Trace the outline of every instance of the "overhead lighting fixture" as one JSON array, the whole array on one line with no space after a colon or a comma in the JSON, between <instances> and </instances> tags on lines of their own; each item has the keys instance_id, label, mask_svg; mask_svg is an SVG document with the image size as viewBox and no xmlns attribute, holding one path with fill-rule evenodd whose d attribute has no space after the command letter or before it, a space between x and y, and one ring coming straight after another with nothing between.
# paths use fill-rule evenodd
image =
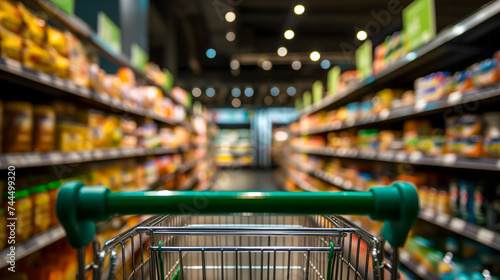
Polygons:
<instances>
[{"instance_id":1,"label":"overhead lighting fixture","mask_svg":"<svg viewBox=\"0 0 500 280\"><path fill-rule=\"evenodd\" d=\"M215 94L215 89L210 87L211 88L207 88L206 91L206 95L209 97L213 97Z\"/></svg>"},{"instance_id":2,"label":"overhead lighting fixture","mask_svg":"<svg viewBox=\"0 0 500 280\"><path fill-rule=\"evenodd\" d=\"M272 87L270 91L270 93L271 95L276 97L277 96L279 95L280 91L278 87Z\"/></svg>"},{"instance_id":3,"label":"overhead lighting fixture","mask_svg":"<svg viewBox=\"0 0 500 280\"><path fill-rule=\"evenodd\" d=\"M254 92L253 88L249 87L247 87L244 91L245 96L249 97L253 96Z\"/></svg>"},{"instance_id":4,"label":"overhead lighting fixture","mask_svg":"<svg viewBox=\"0 0 500 280\"><path fill-rule=\"evenodd\" d=\"M292 40L290 39L294 38L294 31L290 30L286 30L284 34L284 37L289 40Z\"/></svg>"},{"instance_id":5,"label":"overhead lighting fixture","mask_svg":"<svg viewBox=\"0 0 500 280\"><path fill-rule=\"evenodd\" d=\"M278 55L281 57L282 57L286 56L287 52L287 49L284 47L280 47L277 51Z\"/></svg>"},{"instance_id":6,"label":"overhead lighting fixture","mask_svg":"<svg viewBox=\"0 0 500 280\"><path fill-rule=\"evenodd\" d=\"M230 31L231 32L227 32L226 35L226 40L230 42L234 41L236 37L235 33Z\"/></svg>"},{"instance_id":7,"label":"overhead lighting fixture","mask_svg":"<svg viewBox=\"0 0 500 280\"><path fill-rule=\"evenodd\" d=\"M196 87L192 89L192 94L194 97L198 97L201 96L202 92L200 88Z\"/></svg>"},{"instance_id":8,"label":"overhead lighting fixture","mask_svg":"<svg viewBox=\"0 0 500 280\"><path fill-rule=\"evenodd\" d=\"M272 63L269 61L264 61L263 63L262 61L262 66L263 70L268 71L272 69Z\"/></svg>"},{"instance_id":9,"label":"overhead lighting fixture","mask_svg":"<svg viewBox=\"0 0 500 280\"><path fill-rule=\"evenodd\" d=\"M264 101L265 105L269 106L272 105L273 101L273 98L270 96L266 96L264 99Z\"/></svg>"},{"instance_id":10,"label":"overhead lighting fixture","mask_svg":"<svg viewBox=\"0 0 500 280\"><path fill-rule=\"evenodd\" d=\"M233 22L236 18L236 16L234 12L228 12L225 14L225 18L227 22Z\"/></svg>"},{"instance_id":11,"label":"overhead lighting fixture","mask_svg":"<svg viewBox=\"0 0 500 280\"><path fill-rule=\"evenodd\" d=\"M294 96L296 93L296 88L292 86L290 87L288 87L287 90L287 94L290 96Z\"/></svg>"},{"instance_id":12,"label":"overhead lighting fixture","mask_svg":"<svg viewBox=\"0 0 500 280\"><path fill-rule=\"evenodd\" d=\"M292 62L291 66L293 70L299 70L301 67L301 62L299 61L296 61Z\"/></svg>"},{"instance_id":13,"label":"overhead lighting fixture","mask_svg":"<svg viewBox=\"0 0 500 280\"><path fill-rule=\"evenodd\" d=\"M241 106L241 100L237 98L234 98L231 103L233 107L237 108Z\"/></svg>"},{"instance_id":14,"label":"overhead lighting fixture","mask_svg":"<svg viewBox=\"0 0 500 280\"><path fill-rule=\"evenodd\" d=\"M233 88L231 92L232 96L235 97L239 97L241 94L241 90L238 88Z\"/></svg>"},{"instance_id":15,"label":"overhead lighting fixture","mask_svg":"<svg viewBox=\"0 0 500 280\"><path fill-rule=\"evenodd\" d=\"M328 69L331 65L330 61L328 60L325 60L321 61L320 65L322 69Z\"/></svg>"},{"instance_id":16,"label":"overhead lighting fixture","mask_svg":"<svg viewBox=\"0 0 500 280\"><path fill-rule=\"evenodd\" d=\"M315 51L313 51L312 53L311 51L310 58L313 61L318 61L320 58L321 57L319 52Z\"/></svg>"},{"instance_id":17,"label":"overhead lighting fixture","mask_svg":"<svg viewBox=\"0 0 500 280\"><path fill-rule=\"evenodd\" d=\"M216 51L213 49L211 48L206 51L206 56L211 59L215 57L216 55Z\"/></svg>"},{"instance_id":18,"label":"overhead lighting fixture","mask_svg":"<svg viewBox=\"0 0 500 280\"><path fill-rule=\"evenodd\" d=\"M367 33L365 31L361 30L357 33L357 39L361 41L365 41L363 40L367 39Z\"/></svg>"},{"instance_id":19,"label":"overhead lighting fixture","mask_svg":"<svg viewBox=\"0 0 500 280\"><path fill-rule=\"evenodd\" d=\"M305 9L306 8L302 5L296 5L294 8L294 10L295 14L300 15L304 13Z\"/></svg>"},{"instance_id":20,"label":"overhead lighting fixture","mask_svg":"<svg viewBox=\"0 0 500 280\"><path fill-rule=\"evenodd\" d=\"M230 68L234 70L237 70L240 66L240 64L238 60L232 60L230 63Z\"/></svg>"}]
</instances>

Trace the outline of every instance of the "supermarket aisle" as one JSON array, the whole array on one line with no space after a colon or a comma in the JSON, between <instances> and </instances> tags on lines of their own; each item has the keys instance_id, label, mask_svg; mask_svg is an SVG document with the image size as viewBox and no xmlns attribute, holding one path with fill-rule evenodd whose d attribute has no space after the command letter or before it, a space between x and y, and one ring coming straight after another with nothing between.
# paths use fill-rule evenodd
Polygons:
<instances>
[{"instance_id":1,"label":"supermarket aisle","mask_svg":"<svg viewBox=\"0 0 500 280\"><path fill-rule=\"evenodd\" d=\"M242 169L237 169L233 170L229 169L222 169L214 176L217 176L212 189L218 191L278 191L280 190L274 170L264 170Z\"/></svg>"}]
</instances>

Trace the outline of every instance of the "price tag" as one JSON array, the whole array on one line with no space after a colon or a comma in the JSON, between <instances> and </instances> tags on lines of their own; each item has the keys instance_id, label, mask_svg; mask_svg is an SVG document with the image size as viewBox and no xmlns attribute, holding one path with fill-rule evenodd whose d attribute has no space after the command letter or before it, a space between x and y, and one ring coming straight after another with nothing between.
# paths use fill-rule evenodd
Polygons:
<instances>
[{"instance_id":1,"label":"price tag","mask_svg":"<svg viewBox=\"0 0 500 280\"><path fill-rule=\"evenodd\" d=\"M82 151L84 152L80 152L80 156L86 160L89 160L91 158L91 154L90 151Z\"/></svg>"},{"instance_id":2,"label":"price tag","mask_svg":"<svg viewBox=\"0 0 500 280\"><path fill-rule=\"evenodd\" d=\"M418 163L422 158L423 157L421 152L415 151L417 152L412 152L409 157L410 162L414 163Z\"/></svg>"},{"instance_id":3,"label":"price tag","mask_svg":"<svg viewBox=\"0 0 500 280\"><path fill-rule=\"evenodd\" d=\"M382 110L379 114L379 118L382 120L384 120L388 118L390 114L390 111L387 109Z\"/></svg>"},{"instance_id":4,"label":"price tag","mask_svg":"<svg viewBox=\"0 0 500 280\"><path fill-rule=\"evenodd\" d=\"M450 218L449 217L449 216L442 214L438 214L436 218L436 223L441 224L439 225L446 226L448 223Z\"/></svg>"},{"instance_id":5,"label":"price tag","mask_svg":"<svg viewBox=\"0 0 500 280\"><path fill-rule=\"evenodd\" d=\"M349 118L351 119L346 120L346 126L349 127L353 126L355 124L355 120L353 118Z\"/></svg>"},{"instance_id":6,"label":"price tag","mask_svg":"<svg viewBox=\"0 0 500 280\"><path fill-rule=\"evenodd\" d=\"M462 220L457 218L453 218L450 223L450 227L453 231L458 232L462 232L465 228L466 226L466 222Z\"/></svg>"},{"instance_id":7,"label":"price tag","mask_svg":"<svg viewBox=\"0 0 500 280\"><path fill-rule=\"evenodd\" d=\"M484 228L480 228L477 233L477 239L483 243L489 244L493 243L493 242L495 238L495 233L491 231Z\"/></svg>"},{"instance_id":8,"label":"price tag","mask_svg":"<svg viewBox=\"0 0 500 280\"><path fill-rule=\"evenodd\" d=\"M342 157L343 157L347 154L347 150L344 148L339 148L337 152L337 154Z\"/></svg>"},{"instance_id":9,"label":"price tag","mask_svg":"<svg viewBox=\"0 0 500 280\"><path fill-rule=\"evenodd\" d=\"M448 106L449 105L454 105L458 104L462 97L462 92L457 91L450 94L449 95L447 99Z\"/></svg>"},{"instance_id":10,"label":"price tag","mask_svg":"<svg viewBox=\"0 0 500 280\"><path fill-rule=\"evenodd\" d=\"M120 100L119 100L116 98L112 98L112 102L111 103L115 106L120 106L121 104Z\"/></svg>"},{"instance_id":11,"label":"price tag","mask_svg":"<svg viewBox=\"0 0 500 280\"><path fill-rule=\"evenodd\" d=\"M450 166L455 164L457 160L457 156L454 154L447 154L443 156L443 161L444 165Z\"/></svg>"},{"instance_id":12,"label":"price tag","mask_svg":"<svg viewBox=\"0 0 500 280\"><path fill-rule=\"evenodd\" d=\"M345 181L343 185L344 188L347 189L351 189L353 187L353 183L350 181Z\"/></svg>"},{"instance_id":13,"label":"price tag","mask_svg":"<svg viewBox=\"0 0 500 280\"><path fill-rule=\"evenodd\" d=\"M373 151L368 151L367 153L367 157L370 158L375 158L377 155L377 153Z\"/></svg>"},{"instance_id":14,"label":"price tag","mask_svg":"<svg viewBox=\"0 0 500 280\"><path fill-rule=\"evenodd\" d=\"M402 151L400 153L399 151L396 155L396 160L399 162L404 162L406 159L406 153Z\"/></svg>"},{"instance_id":15,"label":"price tag","mask_svg":"<svg viewBox=\"0 0 500 280\"><path fill-rule=\"evenodd\" d=\"M60 87L58 88L63 88L64 86L64 80L60 79L62 78L57 77L53 77L55 86Z\"/></svg>"},{"instance_id":16,"label":"price tag","mask_svg":"<svg viewBox=\"0 0 500 280\"><path fill-rule=\"evenodd\" d=\"M95 150L94 153L94 158L99 159L103 158L104 157L104 153L100 150Z\"/></svg>"},{"instance_id":17,"label":"price tag","mask_svg":"<svg viewBox=\"0 0 500 280\"><path fill-rule=\"evenodd\" d=\"M404 251L401 250L399 254L400 260L403 262L407 262L411 259L410 258L409 254ZM388 245L387 241L386 244L387 245ZM390 245L389 246L390 248Z\"/></svg>"},{"instance_id":18,"label":"price tag","mask_svg":"<svg viewBox=\"0 0 500 280\"><path fill-rule=\"evenodd\" d=\"M79 152L69 152L71 153L67 153L65 156L66 159L65 162L81 162L81 156Z\"/></svg>"},{"instance_id":19,"label":"price tag","mask_svg":"<svg viewBox=\"0 0 500 280\"><path fill-rule=\"evenodd\" d=\"M120 153L118 149L113 149L109 151L109 155L114 158L119 157L120 155Z\"/></svg>"},{"instance_id":20,"label":"price tag","mask_svg":"<svg viewBox=\"0 0 500 280\"><path fill-rule=\"evenodd\" d=\"M337 176L336 176L334 180L335 185L340 186L342 185L344 181L341 177Z\"/></svg>"},{"instance_id":21,"label":"price tag","mask_svg":"<svg viewBox=\"0 0 500 280\"><path fill-rule=\"evenodd\" d=\"M58 163L62 161L63 157L64 156L60 153L56 152L49 154L49 156L48 156L50 161L54 164L54 163Z\"/></svg>"},{"instance_id":22,"label":"price tag","mask_svg":"<svg viewBox=\"0 0 500 280\"><path fill-rule=\"evenodd\" d=\"M432 220L433 219L435 215L434 211L433 211L429 209L426 209L421 212L424 219L428 220Z\"/></svg>"},{"instance_id":23,"label":"price tag","mask_svg":"<svg viewBox=\"0 0 500 280\"><path fill-rule=\"evenodd\" d=\"M87 97L90 96L91 92L89 88L85 87L79 87L79 93L82 95Z\"/></svg>"},{"instance_id":24,"label":"price tag","mask_svg":"<svg viewBox=\"0 0 500 280\"><path fill-rule=\"evenodd\" d=\"M42 82L47 84L51 82L51 80L50 75L47 74L40 71L38 71L37 74L38 77Z\"/></svg>"},{"instance_id":25,"label":"price tag","mask_svg":"<svg viewBox=\"0 0 500 280\"><path fill-rule=\"evenodd\" d=\"M335 129L340 129L342 125L343 124L339 121L334 121L336 122L332 123L332 128Z\"/></svg>"},{"instance_id":26,"label":"price tag","mask_svg":"<svg viewBox=\"0 0 500 280\"><path fill-rule=\"evenodd\" d=\"M5 59L6 65L9 70L15 72L15 73L19 73L22 72L22 64L20 62L10 59Z\"/></svg>"},{"instance_id":27,"label":"price tag","mask_svg":"<svg viewBox=\"0 0 500 280\"><path fill-rule=\"evenodd\" d=\"M67 87L69 91L74 92L76 92L76 86L72 81L68 80L66 82L66 87Z\"/></svg>"},{"instance_id":28,"label":"price tag","mask_svg":"<svg viewBox=\"0 0 500 280\"><path fill-rule=\"evenodd\" d=\"M421 276L427 276L428 274L428 269L422 265L418 265L416 269L416 273Z\"/></svg>"},{"instance_id":29,"label":"price tag","mask_svg":"<svg viewBox=\"0 0 500 280\"><path fill-rule=\"evenodd\" d=\"M423 99L419 100L418 99L415 105L415 107L414 107L416 112L420 112L424 111L424 110L427 105L427 101Z\"/></svg>"}]
</instances>

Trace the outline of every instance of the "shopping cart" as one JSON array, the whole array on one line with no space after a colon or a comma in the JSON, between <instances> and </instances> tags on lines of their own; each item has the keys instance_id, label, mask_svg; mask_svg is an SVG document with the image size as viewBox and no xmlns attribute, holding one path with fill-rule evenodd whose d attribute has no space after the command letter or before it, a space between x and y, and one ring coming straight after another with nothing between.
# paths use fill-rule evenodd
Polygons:
<instances>
[{"instance_id":1,"label":"shopping cart","mask_svg":"<svg viewBox=\"0 0 500 280\"><path fill-rule=\"evenodd\" d=\"M112 193L105 187L87 187L79 182L68 182L60 190L57 201L57 212L71 246L78 248L79 260L78 279L183 279L187 280L208 279L379 279L387 278L397 279L398 247L402 246L418 214L418 197L415 188L406 183L398 182L389 187L372 188L369 192L303 193L277 192L185 192L163 191ZM133 215L159 214L106 242L101 248L95 238L95 220L105 220L113 215ZM373 220L384 220L382 234L393 248L392 261L386 261L384 257L384 241L357 227L344 218L331 214L352 215L369 215ZM93 246L93 259L85 266L85 249L91 241Z\"/></svg>"}]
</instances>

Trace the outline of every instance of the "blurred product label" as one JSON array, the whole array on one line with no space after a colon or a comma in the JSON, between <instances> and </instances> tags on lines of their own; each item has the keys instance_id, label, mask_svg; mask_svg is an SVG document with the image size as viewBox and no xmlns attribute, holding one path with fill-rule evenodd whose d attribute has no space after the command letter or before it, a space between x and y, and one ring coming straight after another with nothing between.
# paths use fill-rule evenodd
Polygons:
<instances>
[{"instance_id":1,"label":"blurred product label","mask_svg":"<svg viewBox=\"0 0 500 280\"><path fill-rule=\"evenodd\" d=\"M52 3L57 7L67 14L69 15L73 15L74 13L74 0L48 0Z\"/></svg>"},{"instance_id":2,"label":"blurred product label","mask_svg":"<svg viewBox=\"0 0 500 280\"><path fill-rule=\"evenodd\" d=\"M339 66L336 66L329 70L327 80L327 94L331 94L333 95L337 93L338 85L339 78L341 70Z\"/></svg>"},{"instance_id":3,"label":"blurred product label","mask_svg":"<svg viewBox=\"0 0 500 280\"><path fill-rule=\"evenodd\" d=\"M408 48L407 51L413 51L433 39L436 35L435 11L434 8L434 0L416 0L403 10L402 14L403 18L403 31Z\"/></svg>"},{"instance_id":4,"label":"blurred product label","mask_svg":"<svg viewBox=\"0 0 500 280\"><path fill-rule=\"evenodd\" d=\"M319 80L315 82L312 87L313 103L316 103L321 101L323 96L323 85L321 81Z\"/></svg>"},{"instance_id":5,"label":"blurred product label","mask_svg":"<svg viewBox=\"0 0 500 280\"><path fill-rule=\"evenodd\" d=\"M303 104L304 108L306 108L310 107L312 103L311 92L309 91L305 91L303 95Z\"/></svg>"},{"instance_id":6,"label":"blurred product label","mask_svg":"<svg viewBox=\"0 0 500 280\"><path fill-rule=\"evenodd\" d=\"M148 53L141 48L138 44L134 43L131 46L131 62L132 66L133 66L142 72L145 72L145 66L149 59L149 57Z\"/></svg>"}]
</instances>

